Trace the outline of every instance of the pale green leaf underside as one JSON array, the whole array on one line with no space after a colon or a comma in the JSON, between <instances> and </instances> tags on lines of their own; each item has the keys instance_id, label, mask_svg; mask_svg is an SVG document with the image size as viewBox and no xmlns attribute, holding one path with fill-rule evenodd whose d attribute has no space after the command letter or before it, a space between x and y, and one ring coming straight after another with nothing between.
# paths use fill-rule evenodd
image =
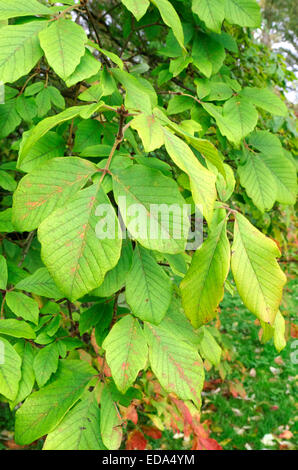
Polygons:
<instances>
[{"instance_id":1,"label":"pale green leaf underside","mask_svg":"<svg viewBox=\"0 0 298 470\"><path fill-rule=\"evenodd\" d=\"M51 376L51 375L57 371L58 365L59 355L59 351L56 342L50 344L39 350L34 359L33 366L34 371L37 383L40 388L44 386Z\"/></svg>"},{"instance_id":2,"label":"pale green leaf underside","mask_svg":"<svg viewBox=\"0 0 298 470\"><path fill-rule=\"evenodd\" d=\"M20 292L8 292L6 296L6 302L9 307L17 317L21 317L27 320L36 324L38 323L39 309L37 301Z\"/></svg>"},{"instance_id":3,"label":"pale green leaf underside","mask_svg":"<svg viewBox=\"0 0 298 470\"><path fill-rule=\"evenodd\" d=\"M153 4L157 7L164 22L167 25L171 28L180 46L184 49L184 35L183 30L180 19L176 11L171 3L167 0L151 0Z\"/></svg>"},{"instance_id":4,"label":"pale green leaf underside","mask_svg":"<svg viewBox=\"0 0 298 470\"><path fill-rule=\"evenodd\" d=\"M45 15L51 15L51 10L50 10L42 4L36 0L0 0L0 20L5 20L10 18L14 18L22 16Z\"/></svg>"},{"instance_id":5,"label":"pale green leaf underside","mask_svg":"<svg viewBox=\"0 0 298 470\"><path fill-rule=\"evenodd\" d=\"M38 21L17 25L10 25L0 28L0 42L1 46L0 51L0 81L13 83L14 82L31 71L31 70L42 56L43 52L40 46L38 36L39 32L46 27L47 23L48 22Z\"/></svg>"},{"instance_id":6,"label":"pale green leaf underside","mask_svg":"<svg viewBox=\"0 0 298 470\"><path fill-rule=\"evenodd\" d=\"M122 422L120 414L116 403L114 402L110 386L109 385L105 385L102 392L101 399L100 424L101 434L104 445L110 450L116 450L120 447L122 439L122 428L121 426Z\"/></svg>"},{"instance_id":7,"label":"pale green leaf underside","mask_svg":"<svg viewBox=\"0 0 298 470\"><path fill-rule=\"evenodd\" d=\"M100 412L99 407L94 397L94 394L90 393L90 397L83 398L64 418L54 431L50 432L47 437L42 450L104 450L105 448L101 440L100 433Z\"/></svg>"},{"instance_id":8,"label":"pale green leaf underside","mask_svg":"<svg viewBox=\"0 0 298 470\"><path fill-rule=\"evenodd\" d=\"M65 80L67 87L71 87L80 81L85 80L91 77L99 72L101 64L91 53L87 48L80 62L72 74Z\"/></svg>"},{"instance_id":9,"label":"pale green leaf underside","mask_svg":"<svg viewBox=\"0 0 298 470\"><path fill-rule=\"evenodd\" d=\"M147 10L150 4L149 0L121 0L122 2L129 11L134 15L138 22L142 17L143 17Z\"/></svg>"},{"instance_id":10,"label":"pale green leaf underside","mask_svg":"<svg viewBox=\"0 0 298 470\"><path fill-rule=\"evenodd\" d=\"M96 172L96 166L87 160L74 157L56 158L50 160L27 175L21 180L13 197L13 222L20 231L29 231L38 227L42 221L56 209L65 205L68 201L78 190L84 186L92 174Z\"/></svg>"},{"instance_id":11,"label":"pale green leaf underside","mask_svg":"<svg viewBox=\"0 0 298 470\"><path fill-rule=\"evenodd\" d=\"M131 269L126 278L126 299L128 304L131 308L133 313L142 320L155 324L159 324L165 315L170 305L172 294L172 285L170 279L166 274L162 267L158 265L156 260L150 252L140 246L136 246Z\"/></svg>"},{"instance_id":12,"label":"pale green leaf underside","mask_svg":"<svg viewBox=\"0 0 298 470\"><path fill-rule=\"evenodd\" d=\"M36 335L34 331L30 325L24 321L19 320L10 318L6 319L1 319L0 322L0 333L1 335L5 335L17 338L34 339Z\"/></svg>"},{"instance_id":13,"label":"pale green leaf underside","mask_svg":"<svg viewBox=\"0 0 298 470\"><path fill-rule=\"evenodd\" d=\"M84 106L75 106L67 109L56 115L47 118L42 120L27 133L25 139L23 138L20 149L18 161L18 168L22 167L23 160L28 160L26 159L31 157L27 154L29 154L33 146L49 131L57 125L68 120L72 119L77 116L82 112L90 108L89 104Z\"/></svg>"},{"instance_id":14,"label":"pale green leaf underside","mask_svg":"<svg viewBox=\"0 0 298 470\"><path fill-rule=\"evenodd\" d=\"M250 152L248 153L246 163L242 166L238 167L238 171L240 178L241 185L245 188L248 195L252 199L254 203L262 212L271 209L276 199L276 187L275 180L269 169L267 167L261 155Z\"/></svg>"},{"instance_id":15,"label":"pale green leaf underside","mask_svg":"<svg viewBox=\"0 0 298 470\"><path fill-rule=\"evenodd\" d=\"M15 440L21 445L26 445L31 443L35 440L49 433L57 426L68 411L79 399L88 383L96 372L85 361L66 360L68 361L60 361L60 365L54 381L39 391L35 392L28 397L16 414L15 435Z\"/></svg>"},{"instance_id":16,"label":"pale green leaf underside","mask_svg":"<svg viewBox=\"0 0 298 470\"><path fill-rule=\"evenodd\" d=\"M221 26L224 19L225 11L224 6L224 2L221 0L193 0L192 4L192 8L193 12L197 14L200 19L205 22L206 26L211 30L218 33L221 31Z\"/></svg>"},{"instance_id":17,"label":"pale green leaf underside","mask_svg":"<svg viewBox=\"0 0 298 470\"><path fill-rule=\"evenodd\" d=\"M45 53L48 63L61 78L65 80L74 72L85 52L85 44L87 41L87 37L83 28L72 21L62 18L50 24L50 26L42 31L39 36L41 46Z\"/></svg>"},{"instance_id":18,"label":"pale green leaf underside","mask_svg":"<svg viewBox=\"0 0 298 470\"><path fill-rule=\"evenodd\" d=\"M282 298L282 291L286 278L275 258L280 256L279 249L273 240L269 239L255 228L250 223L245 217L238 213L236 219L234 230L234 241L232 247L232 253L231 266L237 289L246 307L261 320L267 323L273 324Z\"/></svg>"},{"instance_id":19,"label":"pale green leaf underside","mask_svg":"<svg viewBox=\"0 0 298 470\"><path fill-rule=\"evenodd\" d=\"M199 347L200 354L209 361L212 365L219 365L222 351L220 347L216 341L213 336L207 328L203 326L200 328L199 333L200 334Z\"/></svg>"},{"instance_id":20,"label":"pale green leaf underside","mask_svg":"<svg viewBox=\"0 0 298 470\"><path fill-rule=\"evenodd\" d=\"M25 399L32 391L35 381L35 377L33 369L34 351L32 346L29 342L25 342L21 345L22 344L16 345L18 354L22 357L21 374L21 379L19 383L18 391L17 395L14 400L11 404L11 408L13 408L19 403Z\"/></svg>"},{"instance_id":21,"label":"pale green leaf underside","mask_svg":"<svg viewBox=\"0 0 298 470\"><path fill-rule=\"evenodd\" d=\"M18 392L19 382L21 378L21 359L13 347L8 341L1 337L0 342L1 349L0 374L0 393L5 397L10 400L14 400L16 397Z\"/></svg>"},{"instance_id":22,"label":"pale green leaf underside","mask_svg":"<svg viewBox=\"0 0 298 470\"><path fill-rule=\"evenodd\" d=\"M63 296L55 284L47 269L45 268L40 268L33 273L29 276L17 283L15 287L20 290L21 290L41 296L57 299L61 299Z\"/></svg>"},{"instance_id":23,"label":"pale green leaf underside","mask_svg":"<svg viewBox=\"0 0 298 470\"><path fill-rule=\"evenodd\" d=\"M187 216L183 211L183 205L185 202L179 191L177 184L171 179L165 176L157 170L140 165L135 165L124 170L113 173L113 182L114 194L124 222L128 230L135 239L141 243L144 247L162 252L175 254L184 251L188 234L189 226L189 221ZM173 209L177 215L168 219L160 217L159 209L171 214Z\"/></svg>"},{"instance_id":24,"label":"pale green leaf underside","mask_svg":"<svg viewBox=\"0 0 298 470\"><path fill-rule=\"evenodd\" d=\"M162 127L159 123L155 118L154 115L149 115L141 114L134 118L131 123L131 127L137 130L140 137L143 143L144 148L145 152L152 152L164 144L164 137Z\"/></svg>"},{"instance_id":25,"label":"pale green leaf underside","mask_svg":"<svg viewBox=\"0 0 298 470\"><path fill-rule=\"evenodd\" d=\"M259 27L261 23L260 5L254 0L224 0L225 4L225 17L229 23L233 24L237 24L244 27Z\"/></svg>"},{"instance_id":26,"label":"pale green leaf underside","mask_svg":"<svg viewBox=\"0 0 298 470\"><path fill-rule=\"evenodd\" d=\"M105 274L115 266L119 259L121 248L121 240L118 236L119 225L113 208L101 187L96 185L92 185L81 191L65 206L55 211L43 221L38 230L38 236L42 246L41 255L44 262L58 287L70 300L75 300L97 287L103 282ZM110 237L101 239L96 236L96 225L100 221L95 212L98 206L103 204L109 208L110 221L114 232L110 232Z\"/></svg>"},{"instance_id":27,"label":"pale green leaf underside","mask_svg":"<svg viewBox=\"0 0 298 470\"><path fill-rule=\"evenodd\" d=\"M166 150L176 165L185 172L189 176L193 198L195 203L199 209L202 208L202 212L208 223L211 223L213 212L214 204L216 197L216 191L215 186L216 176L200 163L186 143L166 129L164 130Z\"/></svg>"},{"instance_id":28,"label":"pale green leaf underside","mask_svg":"<svg viewBox=\"0 0 298 470\"><path fill-rule=\"evenodd\" d=\"M196 37L193 44L192 53L193 61L194 65L198 68L200 72L208 78L215 74L219 71L222 66L225 59L225 50L223 46L209 35L201 33L197 33Z\"/></svg>"},{"instance_id":29,"label":"pale green leaf underside","mask_svg":"<svg viewBox=\"0 0 298 470\"><path fill-rule=\"evenodd\" d=\"M110 271L106 275L102 284L92 292L92 295L103 297L108 297L110 296L119 290L124 286L126 278L131 266L133 252L132 245L130 240L123 240L122 245L122 249L119 261L115 267Z\"/></svg>"},{"instance_id":30,"label":"pale green leaf underside","mask_svg":"<svg viewBox=\"0 0 298 470\"><path fill-rule=\"evenodd\" d=\"M105 349L107 362L111 370L113 378L118 389L124 394L134 382L140 370L145 368L147 361L148 351L144 344L145 339L141 328L137 319L128 315L115 324L103 343L103 348Z\"/></svg>"},{"instance_id":31,"label":"pale green leaf underside","mask_svg":"<svg viewBox=\"0 0 298 470\"><path fill-rule=\"evenodd\" d=\"M261 108L265 110L274 115L282 116L286 116L288 112L285 103L273 92L267 88L263 88L247 87L241 91L240 95L246 98L256 106Z\"/></svg>"}]
</instances>

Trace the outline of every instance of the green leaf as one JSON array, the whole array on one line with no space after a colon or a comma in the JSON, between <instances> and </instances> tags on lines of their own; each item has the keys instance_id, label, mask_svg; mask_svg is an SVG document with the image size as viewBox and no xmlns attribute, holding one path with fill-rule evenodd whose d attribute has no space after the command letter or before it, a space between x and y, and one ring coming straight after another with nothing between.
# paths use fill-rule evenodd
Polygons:
<instances>
[{"instance_id":1,"label":"green leaf","mask_svg":"<svg viewBox=\"0 0 298 470\"><path fill-rule=\"evenodd\" d=\"M0 187L8 191L13 192L16 188L17 184L10 174L0 169Z\"/></svg>"},{"instance_id":2,"label":"green leaf","mask_svg":"<svg viewBox=\"0 0 298 470\"><path fill-rule=\"evenodd\" d=\"M247 99L240 97L234 97L225 102L223 108L207 103L202 103L202 105L209 114L214 117L222 135L226 136L231 141L237 144L247 135L254 130L258 120L258 114L255 108Z\"/></svg>"},{"instance_id":3,"label":"green leaf","mask_svg":"<svg viewBox=\"0 0 298 470\"><path fill-rule=\"evenodd\" d=\"M284 204L295 204L297 192L297 185L296 170L294 166L286 157L280 142L276 135L271 134L267 131L257 131L249 136L249 144L251 145L260 151L259 157L264 165L266 166L266 171L271 173L269 181L273 178L275 183L271 187L276 189L276 200ZM268 181L266 185L268 187Z\"/></svg>"},{"instance_id":4,"label":"green leaf","mask_svg":"<svg viewBox=\"0 0 298 470\"><path fill-rule=\"evenodd\" d=\"M46 26L48 22L40 21L35 21L18 25L10 25L0 28L0 41L1 45L0 58L0 80L4 83L13 83L21 77L29 73L36 64L43 54L42 50L39 44L38 35Z\"/></svg>"},{"instance_id":5,"label":"green leaf","mask_svg":"<svg viewBox=\"0 0 298 470\"><path fill-rule=\"evenodd\" d=\"M122 60L119 56L112 52L101 48L95 43L92 41L88 40L87 44L91 47L95 48L97 50L106 56L120 68L120 70L123 70L124 66L124 64ZM103 74L102 77L105 76L106 79L107 77L107 75ZM105 88L105 84L103 87L103 90L105 90ZM104 67L103 71L107 70ZM105 96L106 94L106 90L105 92ZM111 93L107 93L108 94L110 94Z\"/></svg>"},{"instance_id":6,"label":"green leaf","mask_svg":"<svg viewBox=\"0 0 298 470\"><path fill-rule=\"evenodd\" d=\"M193 256L190 268L180 285L182 297L182 302L185 313L195 328L196 328L212 319L216 314L216 309L223 297L224 293L224 283L228 274L230 265L230 247L226 232L226 216L225 211L219 211L213 216L218 218L218 224L213 223L209 233L208 237L201 247L197 250Z\"/></svg>"},{"instance_id":7,"label":"green leaf","mask_svg":"<svg viewBox=\"0 0 298 470\"><path fill-rule=\"evenodd\" d=\"M274 115L283 116L287 116L288 112L287 108L284 102L272 91L267 88L246 87L241 91L240 96L244 97L256 106L261 108L270 113Z\"/></svg>"},{"instance_id":8,"label":"green leaf","mask_svg":"<svg viewBox=\"0 0 298 470\"><path fill-rule=\"evenodd\" d=\"M161 266L159 266L153 255L142 247L137 245L135 248L131 269L126 278L126 301L131 308L134 315L145 321L155 324L159 324L165 315L170 305L172 296L172 284L170 279Z\"/></svg>"},{"instance_id":9,"label":"green leaf","mask_svg":"<svg viewBox=\"0 0 298 470\"><path fill-rule=\"evenodd\" d=\"M140 114L131 121L131 128L136 129L143 143L144 149L146 153L152 152L157 149L161 147L164 143L164 139L162 127L153 115Z\"/></svg>"},{"instance_id":10,"label":"green leaf","mask_svg":"<svg viewBox=\"0 0 298 470\"><path fill-rule=\"evenodd\" d=\"M257 0L225 0L225 18L229 23L233 24L237 24L244 27L249 27L256 28L261 26L261 20L260 7L256 1Z\"/></svg>"},{"instance_id":11,"label":"green leaf","mask_svg":"<svg viewBox=\"0 0 298 470\"><path fill-rule=\"evenodd\" d=\"M56 300L60 299L64 296L59 290L55 284L47 269L45 268L40 268L31 275L22 280L16 284L15 288L21 290L41 296L52 298Z\"/></svg>"},{"instance_id":12,"label":"green leaf","mask_svg":"<svg viewBox=\"0 0 298 470\"><path fill-rule=\"evenodd\" d=\"M116 266L110 271L106 275L102 284L92 292L92 295L103 297L108 297L112 295L121 289L125 285L125 281L128 273L131 267L133 252L132 245L130 240L123 240L121 253L120 258Z\"/></svg>"},{"instance_id":13,"label":"green leaf","mask_svg":"<svg viewBox=\"0 0 298 470\"><path fill-rule=\"evenodd\" d=\"M48 86L47 89L50 95L50 99L53 105L60 109L64 109L65 107L65 100L63 96L58 89L52 86Z\"/></svg>"},{"instance_id":14,"label":"green leaf","mask_svg":"<svg viewBox=\"0 0 298 470\"><path fill-rule=\"evenodd\" d=\"M112 172L113 180L114 194L124 222L130 234L146 248L172 254L184 251L189 228L189 221L183 210L184 199L180 194L177 184L171 178L165 177L162 173L157 170L140 165L135 165L122 170Z\"/></svg>"},{"instance_id":15,"label":"green leaf","mask_svg":"<svg viewBox=\"0 0 298 470\"><path fill-rule=\"evenodd\" d=\"M148 351L144 344L145 339L141 328L137 319L129 315L127 315L115 324L108 335L105 339L102 346L106 352L106 360L111 370L112 376L119 391L124 394L135 381L139 372L146 367Z\"/></svg>"},{"instance_id":16,"label":"green leaf","mask_svg":"<svg viewBox=\"0 0 298 470\"><path fill-rule=\"evenodd\" d=\"M74 71L65 81L67 87L71 87L77 83L87 79L97 74L100 70L101 64L92 54L87 48L80 62Z\"/></svg>"},{"instance_id":17,"label":"green leaf","mask_svg":"<svg viewBox=\"0 0 298 470\"><path fill-rule=\"evenodd\" d=\"M57 371L58 366L59 354L59 350L56 342L50 344L39 350L34 359L33 366L34 371L37 383L40 388L44 386L49 379L53 373Z\"/></svg>"},{"instance_id":18,"label":"green leaf","mask_svg":"<svg viewBox=\"0 0 298 470\"><path fill-rule=\"evenodd\" d=\"M122 2L129 11L134 15L138 22L143 16L144 16L150 4L149 0L121 0Z\"/></svg>"},{"instance_id":19,"label":"green leaf","mask_svg":"<svg viewBox=\"0 0 298 470\"><path fill-rule=\"evenodd\" d=\"M57 427L56 429L49 433L43 446L43 450L104 450L105 448L101 440L100 431L100 412L99 407L95 399L94 395L89 392L89 396L81 400L65 417Z\"/></svg>"},{"instance_id":20,"label":"green leaf","mask_svg":"<svg viewBox=\"0 0 298 470\"><path fill-rule=\"evenodd\" d=\"M11 220L12 216L12 209L10 208L0 212L0 232L6 233L4 232L6 232L10 233L15 231L15 227L13 225Z\"/></svg>"},{"instance_id":21,"label":"green leaf","mask_svg":"<svg viewBox=\"0 0 298 470\"><path fill-rule=\"evenodd\" d=\"M247 156L245 164L238 167L238 171L240 178L241 185L245 188L248 195L253 201L255 205L259 208L261 212L271 209L276 199L276 185L274 177L267 167L261 154L256 154L251 152L247 152L246 155Z\"/></svg>"},{"instance_id":22,"label":"green leaf","mask_svg":"<svg viewBox=\"0 0 298 470\"><path fill-rule=\"evenodd\" d=\"M51 15L51 10L46 7L36 0L0 0L0 20L5 20L10 18L14 18L23 16L44 15Z\"/></svg>"},{"instance_id":23,"label":"green leaf","mask_svg":"<svg viewBox=\"0 0 298 470\"><path fill-rule=\"evenodd\" d=\"M181 113L192 108L194 101L193 99L187 96L183 96L177 95L179 96L174 96L169 102L167 110L167 114L170 115Z\"/></svg>"},{"instance_id":24,"label":"green leaf","mask_svg":"<svg viewBox=\"0 0 298 470\"><path fill-rule=\"evenodd\" d=\"M4 339L0 337L0 393L5 397L10 400L14 400L17 396L19 384L21 377L21 364L22 362L20 357L10 343Z\"/></svg>"},{"instance_id":25,"label":"green leaf","mask_svg":"<svg viewBox=\"0 0 298 470\"><path fill-rule=\"evenodd\" d=\"M189 321L186 317L182 307L180 298L176 297L174 293L174 295L171 304L164 318L158 327L164 330L168 333L174 336L178 339L185 342L189 345L193 345L197 347L199 340L198 335Z\"/></svg>"},{"instance_id":26,"label":"green leaf","mask_svg":"<svg viewBox=\"0 0 298 470\"><path fill-rule=\"evenodd\" d=\"M34 98L27 98L23 95L21 95L17 97L16 102L16 109L18 113L24 121L29 122L31 122L33 118L37 115L37 107Z\"/></svg>"},{"instance_id":27,"label":"green leaf","mask_svg":"<svg viewBox=\"0 0 298 470\"><path fill-rule=\"evenodd\" d=\"M145 87L143 82L136 77L132 75L127 72L116 69L112 69L113 75L123 86L126 90L125 105L128 109L138 110L146 114L152 114L152 107L150 91L149 89ZM157 99L154 91L155 99L155 105L157 100Z\"/></svg>"},{"instance_id":28,"label":"green leaf","mask_svg":"<svg viewBox=\"0 0 298 470\"><path fill-rule=\"evenodd\" d=\"M40 91L36 97L36 102L38 109L38 117L43 117L48 114L48 113L51 109L52 106L50 93L48 89L49 88L44 88L44 89Z\"/></svg>"},{"instance_id":29,"label":"green leaf","mask_svg":"<svg viewBox=\"0 0 298 470\"><path fill-rule=\"evenodd\" d=\"M62 18L52 22L48 28L40 32L39 36L41 46L45 53L48 63L61 78L65 80L73 73L80 62L82 57L85 53L85 44L87 41L86 33L82 27L70 20Z\"/></svg>"},{"instance_id":30,"label":"green leaf","mask_svg":"<svg viewBox=\"0 0 298 470\"><path fill-rule=\"evenodd\" d=\"M37 82L27 86L24 91L24 96L27 97L33 96L40 92L43 88L44 90L44 83L42 82Z\"/></svg>"},{"instance_id":31,"label":"green leaf","mask_svg":"<svg viewBox=\"0 0 298 470\"><path fill-rule=\"evenodd\" d=\"M204 370L202 361L195 348L182 341L177 337L161 328L145 323L145 332L149 348L149 359L152 370L162 386L168 392L174 392L183 400L193 400L195 404L199 407L201 402L200 396L204 381Z\"/></svg>"},{"instance_id":32,"label":"green leaf","mask_svg":"<svg viewBox=\"0 0 298 470\"><path fill-rule=\"evenodd\" d=\"M0 133L0 139L5 137L12 133L21 122L21 118L17 112L16 107L16 100L12 100L4 104L0 104L0 120L1 124Z\"/></svg>"},{"instance_id":33,"label":"green leaf","mask_svg":"<svg viewBox=\"0 0 298 470\"><path fill-rule=\"evenodd\" d=\"M16 338L35 339L35 335L36 336L34 331L29 324L26 323L26 322L14 319L1 319L0 322L0 334L2 335L6 335L11 336Z\"/></svg>"},{"instance_id":34,"label":"green leaf","mask_svg":"<svg viewBox=\"0 0 298 470\"><path fill-rule=\"evenodd\" d=\"M119 225L113 208L101 187L97 185L92 185L81 191L65 206L55 211L43 221L38 230L38 236L42 246L41 255L44 262L58 287L71 300L75 300L97 287L103 282L105 274L116 265L119 259L121 248L121 240L118 235ZM97 216L97 207L104 208L107 213L108 232L103 233L101 238L97 229L97 223L101 224Z\"/></svg>"},{"instance_id":35,"label":"green leaf","mask_svg":"<svg viewBox=\"0 0 298 470\"><path fill-rule=\"evenodd\" d=\"M235 182L235 178L233 170L229 165L225 164L223 164L225 172L225 179L219 172L217 176L216 186L219 197L221 201L226 202L232 195L234 191L236 180Z\"/></svg>"},{"instance_id":36,"label":"green leaf","mask_svg":"<svg viewBox=\"0 0 298 470\"><path fill-rule=\"evenodd\" d=\"M194 201L198 208L202 207L203 214L209 224L211 223L213 212L214 203L216 198L216 191L215 186L216 176L200 163L186 143L164 128L165 142L166 150L175 164L189 176L190 180L191 189Z\"/></svg>"},{"instance_id":37,"label":"green leaf","mask_svg":"<svg viewBox=\"0 0 298 470\"><path fill-rule=\"evenodd\" d=\"M87 119L82 121L78 124L76 133L75 138L74 152L81 152L88 147L92 147L96 145L101 141L102 127L98 121L91 119ZM109 149L110 151L110 146Z\"/></svg>"},{"instance_id":38,"label":"green leaf","mask_svg":"<svg viewBox=\"0 0 298 470\"><path fill-rule=\"evenodd\" d=\"M100 423L101 434L104 445L110 450L116 450L120 447L122 440L122 430L121 426L122 422L120 414L116 403L112 395L112 388L110 384L104 386L101 396Z\"/></svg>"},{"instance_id":39,"label":"green leaf","mask_svg":"<svg viewBox=\"0 0 298 470\"><path fill-rule=\"evenodd\" d=\"M192 9L195 14L197 14L200 19L205 22L206 26L212 31L220 33L222 23L224 19L225 15L224 1L220 0L192 0Z\"/></svg>"},{"instance_id":40,"label":"green leaf","mask_svg":"<svg viewBox=\"0 0 298 470\"><path fill-rule=\"evenodd\" d=\"M214 165L224 178L226 177L225 168L223 161L223 157L217 149L211 142L207 140L194 137L189 137L185 136L185 138L190 145L200 152L203 157Z\"/></svg>"},{"instance_id":41,"label":"green leaf","mask_svg":"<svg viewBox=\"0 0 298 470\"><path fill-rule=\"evenodd\" d=\"M199 333L200 334L199 347L200 354L208 360L212 364L216 366L219 365L222 351L220 347L216 341L213 336L207 328L203 326L200 328Z\"/></svg>"},{"instance_id":42,"label":"green leaf","mask_svg":"<svg viewBox=\"0 0 298 470\"><path fill-rule=\"evenodd\" d=\"M197 33L194 41L192 50L193 64L197 67L200 72L208 78L217 73L220 69L224 61L225 57L225 52L224 47L211 36L203 33Z\"/></svg>"},{"instance_id":43,"label":"green leaf","mask_svg":"<svg viewBox=\"0 0 298 470\"><path fill-rule=\"evenodd\" d=\"M37 302L33 299L22 293L18 292L8 292L6 296L6 302L8 306L13 312L17 317L21 317L28 321L32 322L36 325L38 323L39 313L39 308Z\"/></svg>"},{"instance_id":44,"label":"green leaf","mask_svg":"<svg viewBox=\"0 0 298 470\"><path fill-rule=\"evenodd\" d=\"M21 370L21 379L19 383L18 393L14 400L11 404L11 409L15 408L15 406L24 400L32 391L35 381L35 377L33 369L34 351L32 346L29 342L20 342L15 345L16 351L22 359Z\"/></svg>"},{"instance_id":45,"label":"green leaf","mask_svg":"<svg viewBox=\"0 0 298 470\"><path fill-rule=\"evenodd\" d=\"M7 263L5 258L3 257L5 256L0 255L0 289L1 289L5 290L7 286L8 273L7 268Z\"/></svg>"},{"instance_id":46,"label":"green leaf","mask_svg":"<svg viewBox=\"0 0 298 470\"><path fill-rule=\"evenodd\" d=\"M282 314L281 314L279 310L276 315L275 321L274 324L274 336L273 336L275 348L279 352L284 349L286 345L285 332L285 320Z\"/></svg>"},{"instance_id":47,"label":"green leaf","mask_svg":"<svg viewBox=\"0 0 298 470\"><path fill-rule=\"evenodd\" d=\"M184 35L182 26L178 15L172 4L167 0L150 0L158 9L163 20L166 25L170 27L180 46L184 49Z\"/></svg>"},{"instance_id":48,"label":"green leaf","mask_svg":"<svg viewBox=\"0 0 298 470\"><path fill-rule=\"evenodd\" d=\"M281 301L283 285L285 284L286 278L275 258L280 256L279 249L274 241L268 238L260 232L241 214L237 213L234 229L234 241L232 247L232 255L231 266L237 289L246 307L261 320L272 325L273 324Z\"/></svg>"},{"instance_id":49,"label":"green leaf","mask_svg":"<svg viewBox=\"0 0 298 470\"><path fill-rule=\"evenodd\" d=\"M107 304L103 302L94 303L93 306L85 310L80 314L79 325L79 330L81 337L85 333L89 331L93 327L94 327L100 322L104 322L104 317L110 317L111 310L110 303Z\"/></svg>"},{"instance_id":50,"label":"green leaf","mask_svg":"<svg viewBox=\"0 0 298 470\"><path fill-rule=\"evenodd\" d=\"M41 390L33 393L26 400L16 414L15 435L15 440L21 445L25 445L29 444L54 430L72 406L78 401L95 372L85 361L68 360L60 361L60 365L55 380Z\"/></svg>"},{"instance_id":51,"label":"green leaf","mask_svg":"<svg viewBox=\"0 0 298 470\"><path fill-rule=\"evenodd\" d=\"M86 160L75 157L69 157L67 158L55 158L50 160L39 166L21 180L13 197L13 222L20 231L29 231L38 227L42 221L56 209L63 206L86 184L88 180L96 171L95 165Z\"/></svg>"}]
</instances>

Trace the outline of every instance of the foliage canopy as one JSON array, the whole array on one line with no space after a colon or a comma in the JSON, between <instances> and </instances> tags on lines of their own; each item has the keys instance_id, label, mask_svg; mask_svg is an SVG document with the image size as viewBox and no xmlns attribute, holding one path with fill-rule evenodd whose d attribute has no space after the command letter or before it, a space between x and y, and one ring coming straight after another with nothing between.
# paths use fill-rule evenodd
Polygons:
<instances>
[{"instance_id":1,"label":"foliage canopy","mask_svg":"<svg viewBox=\"0 0 298 470\"><path fill-rule=\"evenodd\" d=\"M3 190L0 219L2 238L0 261L0 287L3 293L0 326L3 360L0 364L0 393L12 408L21 403L16 415L16 442L24 446L46 435L44 449L118 449L128 420L136 421L129 412L139 406L160 429L170 421L167 405L150 404L152 372L178 412L188 409L194 421L198 419L206 363L222 370L224 344L217 329L207 324L217 317L225 290L237 289L245 306L259 319L265 341L273 337L278 351L284 347L284 319L279 310L285 277L277 261L284 237L278 218L281 210L288 212L296 197L296 168L291 152L295 150L294 115L284 99L286 80L292 77L281 58L254 40L253 29L261 26L260 8L256 0L142 0L61 2L30 0L0 0L0 79L5 85L5 102L0 105L0 136L2 140L0 185ZM204 243L196 250L187 246L187 236L200 211ZM179 216L170 216L168 227L151 209L153 205L179 208ZM112 237L100 237L97 232L103 206L108 216L105 223L114 230ZM141 230L132 212L136 203L142 215ZM123 240L120 235L126 225L131 236ZM175 236L177 227L182 227L181 237ZM185 203L191 207L190 214L184 212Z\"/></svg>"}]
</instances>

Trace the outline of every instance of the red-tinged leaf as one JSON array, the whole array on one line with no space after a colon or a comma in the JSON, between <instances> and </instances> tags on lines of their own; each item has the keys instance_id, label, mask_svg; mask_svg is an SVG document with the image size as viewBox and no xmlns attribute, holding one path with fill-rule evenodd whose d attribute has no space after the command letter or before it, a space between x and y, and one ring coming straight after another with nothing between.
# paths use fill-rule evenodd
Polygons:
<instances>
[{"instance_id":1,"label":"red-tinged leaf","mask_svg":"<svg viewBox=\"0 0 298 470\"><path fill-rule=\"evenodd\" d=\"M216 390L218 387L222 382L222 380L220 379L213 379L215 380L205 381L204 384L203 390L205 391L209 391Z\"/></svg>"},{"instance_id":2,"label":"red-tinged leaf","mask_svg":"<svg viewBox=\"0 0 298 470\"><path fill-rule=\"evenodd\" d=\"M239 396L242 398L246 398L246 393L242 384L238 382L230 382L229 385L229 390L231 394L234 398L237 398Z\"/></svg>"},{"instance_id":3,"label":"red-tinged leaf","mask_svg":"<svg viewBox=\"0 0 298 470\"><path fill-rule=\"evenodd\" d=\"M208 437L209 438L203 438L195 437L193 444L192 450L222 450L224 449L220 446L216 440Z\"/></svg>"},{"instance_id":4,"label":"red-tinged leaf","mask_svg":"<svg viewBox=\"0 0 298 470\"><path fill-rule=\"evenodd\" d=\"M297 325L293 323L291 323L291 327L290 334L292 338L298 338L298 325Z\"/></svg>"},{"instance_id":5,"label":"red-tinged leaf","mask_svg":"<svg viewBox=\"0 0 298 470\"><path fill-rule=\"evenodd\" d=\"M191 425L193 421L192 416L188 408L184 402L175 398L176 397L171 397L172 400L175 404L181 413L184 419L184 422Z\"/></svg>"},{"instance_id":6,"label":"red-tinged leaf","mask_svg":"<svg viewBox=\"0 0 298 470\"><path fill-rule=\"evenodd\" d=\"M161 431L156 428L148 426L142 426L142 429L145 434L150 437L154 439L161 439L162 435Z\"/></svg>"},{"instance_id":7,"label":"red-tinged leaf","mask_svg":"<svg viewBox=\"0 0 298 470\"><path fill-rule=\"evenodd\" d=\"M141 432L137 430L133 430L129 435L126 444L126 450L144 450L146 449L147 441L145 437Z\"/></svg>"},{"instance_id":8,"label":"red-tinged leaf","mask_svg":"<svg viewBox=\"0 0 298 470\"><path fill-rule=\"evenodd\" d=\"M131 404L126 410L126 411L123 415L123 419L132 421L136 426L138 422L138 416L136 408L137 407L133 404Z\"/></svg>"}]
</instances>

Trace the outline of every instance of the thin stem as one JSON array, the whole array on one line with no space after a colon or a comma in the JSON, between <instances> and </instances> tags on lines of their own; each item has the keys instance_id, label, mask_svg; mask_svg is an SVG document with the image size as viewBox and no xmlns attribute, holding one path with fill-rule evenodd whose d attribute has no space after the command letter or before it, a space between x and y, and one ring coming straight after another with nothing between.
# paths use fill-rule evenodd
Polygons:
<instances>
[{"instance_id":1,"label":"thin stem","mask_svg":"<svg viewBox=\"0 0 298 470\"><path fill-rule=\"evenodd\" d=\"M24 249L22 257L19 263L18 262L18 267L21 267L28 253L32 243L35 233L33 230L32 232L30 232L26 240L25 245L25 249Z\"/></svg>"}]
</instances>

